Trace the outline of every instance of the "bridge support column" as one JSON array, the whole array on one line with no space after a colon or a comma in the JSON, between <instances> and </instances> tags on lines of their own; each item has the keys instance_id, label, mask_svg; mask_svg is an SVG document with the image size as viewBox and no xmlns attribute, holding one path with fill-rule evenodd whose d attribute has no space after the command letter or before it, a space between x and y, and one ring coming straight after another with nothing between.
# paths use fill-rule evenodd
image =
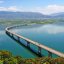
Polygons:
<instances>
[{"instance_id":1,"label":"bridge support column","mask_svg":"<svg viewBox=\"0 0 64 64\"><path fill-rule=\"evenodd\" d=\"M11 34L7 31L6 30L6 34L10 35Z\"/></svg>"},{"instance_id":2,"label":"bridge support column","mask_svg":"<svg viewBox=\"0 0 64 64\"><path fill-rule=\"evenodd\" d=\"M41 47L38 47L38 53L41 57Z\"/></svg>"},{"instance_id":3,"label":"bridge support column","mask_svg":"<svg viewBox=\"0 0 64 64\"><path fill-rule=\"evenodd\" d=\"M11 33L7 32L8 35L11 35L9 34Z\"/></svg>"},{"instance_id":4,"label":"bridge support column","mask_svg":"<svg viewBox=\"0 0 64 64\"><path fill-rule=\"evenodd\" d=\"M30 42L27 41L27 47L30 48Z\"/></svg>"},{"instance_id":5,"label":"bridge support column","mask_svg":"<svg viewBox=\"0 0 64 64\"><path fill-rule=\"evenodd\" d=\"M18 37L18 41L20 41L20 37Z\"/></svg>"},{"instance_id":6,"label":"bridge support column","mask_svg":"<svg viewBox=\"0 0 64 64\"><path fill-rule=\"evenodd\" d=\"M10 35L13 37L13 34Z\"/></svg>"},{"instance_id":7,"label":"bridge support column","mask_svg":"<svg viewBox=\"0 0 64 64\"><path fill-rule=\"evenodd\" d=\"M7 30L6 33L7 34L8 34Z\"/></svg>"},{"instance_id":8,"label":"bridge support column","mask_svg":"<svg viewBox=\"0 0 64 64\"><path fill-rule=\"evenodd\" d=\"M18 42L20 42L20 37L17 37Z\"/></svg>"},{"instance_id":9,"label":"bridge support column","mask_svg":"<svg viewBox=\"0 0 64 64\"><path fill-rule=\"evenodd\" d=\"M51 57L52 59L52 53L48 51L48 57Z\"/></svg>"}]
</instances>

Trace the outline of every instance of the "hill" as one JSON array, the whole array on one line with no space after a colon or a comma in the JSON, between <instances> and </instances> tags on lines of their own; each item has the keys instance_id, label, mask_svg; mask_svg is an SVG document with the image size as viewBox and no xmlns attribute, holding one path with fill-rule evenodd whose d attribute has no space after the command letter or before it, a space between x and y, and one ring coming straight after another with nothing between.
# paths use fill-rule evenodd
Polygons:
<instances>
[{"instance_id":1,"label":"hill","mask_svg":"<svg viewBox=\"0 0 64 64\"><path fill-rule=\"evenodd\" d=\"M55 13L50 15L52 19L53 18L64 18L64 12L58 12L60 13Z\"/></svg>"},{"instance_id":2,"label":"hill","mask_svg":"<svg viewBox=\"0 0 64 64\"><path fill-rule=\"evenodd\" d=\"M42 13L32 12L14 12L4 11L0 11L0 19L39 19L48 18L48 16L46 15L40 14Z\"/></svg>"},{"instance_id":3,"label":"hill","mask_svg":"<svg viewBox=\"0 0 64 64\"><path fill-rule=\"evenodd\" d=\"M16 12L4 11L0 11L0 19L7 19L5 20L10 19L8 20L13 19L57 19L61 18L59 19L64 18L64 12L56 13L49 15L45 15L41 13L35 12Z\"/></svg>"}]
</instances>

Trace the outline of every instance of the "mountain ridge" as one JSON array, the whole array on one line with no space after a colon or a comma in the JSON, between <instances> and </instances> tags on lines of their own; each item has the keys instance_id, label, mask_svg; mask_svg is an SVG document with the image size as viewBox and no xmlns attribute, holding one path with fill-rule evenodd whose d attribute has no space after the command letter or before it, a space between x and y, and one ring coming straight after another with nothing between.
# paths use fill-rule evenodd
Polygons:
<instances>
[{"instance_id":1,"label":"mountain ridge","mask_svg":"<svg viewBox=\"0 0 64 64\"><path fill-rule=\"evenodd\" d=\"M0 19L43 19L56 18L64 18L64 12L56 13L49 15L45 15L38 12L17 12L5 11L0 11Z\"/></svg>"}]
</instances>

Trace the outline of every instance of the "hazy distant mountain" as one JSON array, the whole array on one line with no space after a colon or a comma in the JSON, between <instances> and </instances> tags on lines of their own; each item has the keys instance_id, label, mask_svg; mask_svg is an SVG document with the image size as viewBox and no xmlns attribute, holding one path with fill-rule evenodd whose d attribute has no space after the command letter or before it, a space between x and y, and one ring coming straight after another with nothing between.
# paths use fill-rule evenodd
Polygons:
<instances>
[{"instance_id":1,"label":"hazy distant mountain","mask_svg":"<svg viewBox=\"0 0 64 64\"><path fill-rule=\"evenodd\" d=\"M64 18L64 12L51 14L52 15L45 15L40 13L34 12L14 12L4 11L0 11L0 19L42 19L55 18Z\"/></svg>"},{"instance_id":2,"label":"hazy distant mountain","mask_svg":"<svg viewBox=\"0 0 64 64\"><path fill-rule=\"evenodd\" d=\"M61 12L57 13L51 14L51 18L64 18L64 12Z\"/></svg>"},{"instance_id":3,"label":"hazy distant mountain","mask_svg":"<svg viewBox=\"0 0 64 64\"><path fill-rule=\"evenodd\" d=\"M1 18L6 19L39 19L48 18L48 16L46 15L40 14L42 13L32 12L14 12L4 11L0 11L0 18L3 19Z\"/></svg>"}]
</instances>

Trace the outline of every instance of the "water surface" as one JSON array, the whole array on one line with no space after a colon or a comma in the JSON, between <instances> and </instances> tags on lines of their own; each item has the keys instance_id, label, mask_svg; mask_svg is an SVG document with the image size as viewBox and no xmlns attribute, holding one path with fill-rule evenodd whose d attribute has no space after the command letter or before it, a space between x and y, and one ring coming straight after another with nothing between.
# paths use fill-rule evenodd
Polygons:
<instances>
[{"instance_id":1,"label":"water surface","mask_svg":"<svg viewBox=\"0 0 64 64\"><path fill-rule=\"evenodd\" d=\"M64 53L64 25L56 24L48 24L44 25L36 25L22 26L21 27L17 29L17 28L12 29L11 31L15 32L23 36L25 36L25 37L37 42L52 48L59 51ZM23 57L28 58L32 58L37 57L33 54L28 50L22 46L17 43L17 42L13 40L8 36L6 35L4 30L0 30L0 50L7 50L11 51L14 55L21 55ZM31 44L31 47L37 51L38 49L38 47L35 47L37 46ZM42 52L44 52L46 53L42 53L45 54L47 55L47 52L46 52L42 50Z\"/></svg>"},{"instance_id":2,"label":"water surface","mask_svg":"<svg viewBox=\"0 0 64 64\"><path fill-rule=\"evenodd\" d=\"M30 26L26 26L19 28L21 29L15 30L14 31L21 35L26 37L30 39L40 43L52 48L64 53L64 25L52 24L48 24L46 25L40 25L36 26L34 25Z\"/></svg>"}]
</instances>

